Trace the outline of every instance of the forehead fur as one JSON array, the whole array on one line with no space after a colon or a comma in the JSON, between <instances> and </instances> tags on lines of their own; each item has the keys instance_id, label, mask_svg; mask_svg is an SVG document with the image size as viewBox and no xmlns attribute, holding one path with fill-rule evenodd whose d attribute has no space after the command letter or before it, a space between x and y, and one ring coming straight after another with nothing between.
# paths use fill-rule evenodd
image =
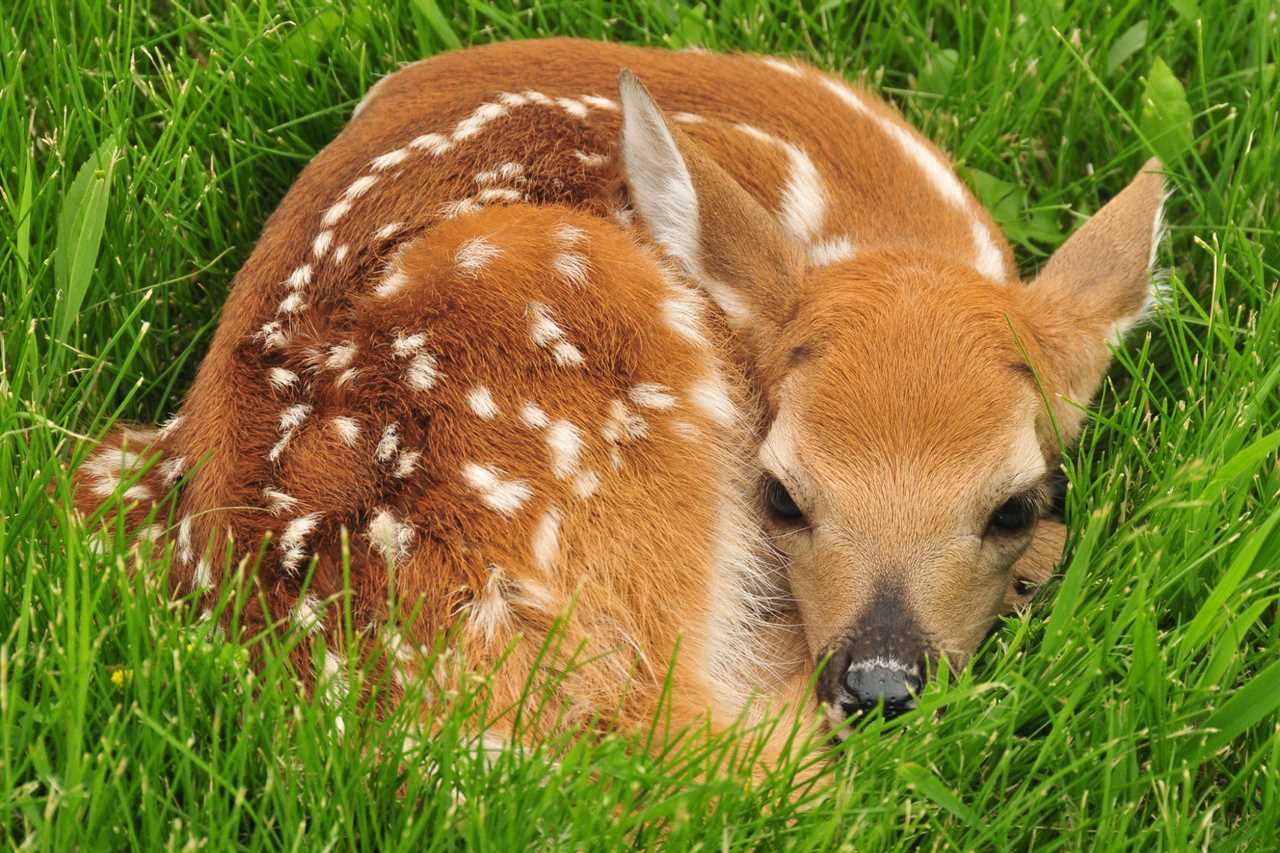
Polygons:
<instances>
[{"instance_id":1,"label":"forehead fur","mask_svg":"<svg viewBox=\"0 0 1280 853\"><path fill-rule=\"evenodd\" d=\"M822 412L821 418L802 416L807 442L843 455L849 450L900 460L919 458L936 465L943 458L970 459L987 457L1036 417L1041 399L1026 361L1042 366L1027 317L1024 286L994 283L966 269L939 261L882 253L820 271L805 283L813 297L808 307L785 330L773 359L786 379L788 403L801 412Z\"/></svg>"}]
</instances>

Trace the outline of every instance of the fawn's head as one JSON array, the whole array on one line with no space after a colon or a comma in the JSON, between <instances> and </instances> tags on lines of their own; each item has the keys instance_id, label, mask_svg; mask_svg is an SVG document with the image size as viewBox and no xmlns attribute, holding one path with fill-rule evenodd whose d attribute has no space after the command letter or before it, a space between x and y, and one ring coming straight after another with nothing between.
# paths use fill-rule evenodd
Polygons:
<instances>
[{"instance_id":1,"label":"fawn's head","mask_svg":"<svg viewBox=\"0 0 1280 853\"><path fill-rule=\"evenodd\" d=\"M663 117L640 84L624 72L622 154L631 200L658 242L718 304L751 353L767 416L758 451L761 507L777 548L788 558L790 582L814 660L827 662L817 690L833 723L883 700L886 715L908 708L931 666L944 656L956 667L971 655L1002 610L1050 500L1060 449L1078 433L1083 413L1110 362L1110 345L1142 318L1152 299L1150 275L1164 192L1155 162L1069 239L1031 284L998 283L921 245L858 251L850 261L807 269L803 251L749 195Z\"/></svg>"}]
</instances>

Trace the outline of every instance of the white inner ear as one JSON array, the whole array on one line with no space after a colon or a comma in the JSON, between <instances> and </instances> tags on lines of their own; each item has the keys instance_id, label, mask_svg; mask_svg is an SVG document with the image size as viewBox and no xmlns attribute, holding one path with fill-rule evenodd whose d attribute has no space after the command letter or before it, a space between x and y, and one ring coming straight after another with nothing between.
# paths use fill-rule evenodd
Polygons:
<instances>
[{"instance_id":1,"label":"white inner ear","mask_svg":"<svg viewBox=\"0 0 1280 853\"><path fill-rule=\"evenodd\" d=\"M675 259L683 265L690 276L700 279L701 265L698 252L699 226L699 205L689 171L660 112L647 93L634 77L627 75L620 81L620 96L623 120L621 138L622 157L633 204L638 209L654 238Z\"/></svg>"}]
</instances>

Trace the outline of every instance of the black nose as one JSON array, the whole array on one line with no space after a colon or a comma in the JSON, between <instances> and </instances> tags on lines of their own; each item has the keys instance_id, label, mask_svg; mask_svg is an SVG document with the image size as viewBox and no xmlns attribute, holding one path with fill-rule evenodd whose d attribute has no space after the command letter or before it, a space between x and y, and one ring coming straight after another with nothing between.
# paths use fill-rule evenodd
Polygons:
<instances>
[{"instance_id":1,"label":"black nose","mask_svg":"<svg viewBox=\"0 0 1280 853\"><path fill-rule=\"evenodd\" d=\"M843 708L849 716L859 713L867 713L883 702L883 715L885 719L891 719L915 707L915 696L921 688L921 681L917 668L905 666L894 662L874 662L862 661L851 664L844 678L844 686L851 701L843 703Z\"/></svg>"}]
</instances>

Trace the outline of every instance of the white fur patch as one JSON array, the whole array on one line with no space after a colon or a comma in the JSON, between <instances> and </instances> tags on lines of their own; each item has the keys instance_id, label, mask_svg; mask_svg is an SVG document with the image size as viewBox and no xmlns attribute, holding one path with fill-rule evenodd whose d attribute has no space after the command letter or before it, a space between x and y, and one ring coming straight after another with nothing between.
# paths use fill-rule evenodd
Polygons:
<instances>
[{"instance_id":1,"label":"white fur patch","mask_svg":"<svg viewBox=\"0 0 1280 853\"><path fill-rule=\"evenodd\" d=\"M421 455L419 451L404 451L399 454L394 472L394 476L401 479L406 478L411 475L418 465Z\"/></svg>"},{"instance_id":2,"label":"white fur patch","mask_svg":"<svg viewBox=\"0 0 1280 853\"><path fill-rule=\"evenodd\" d=\"M813 267L823 267L852 259L856 253L855 247L848 236L838 236L824 239L814 243L808 247L807 254L808 263Z\"/></svg>"},{"instance_id":3,"label":"white fur patch","mask_svg":"<svg viewBox=\"0 0 1280 853\"><path fill-rule=\"evenodd\" d=\"M446 137L438 133L428 133L419 136L409 142L409 147L424 151L434 156L440 156L447 152L453 147L453 143Z\"/></svg>"},{"instance_id":4,"label":"white fur patch","mask_svg":"<svg viewBox=\"0 0 1280 853\"><path fill-rule=\"evenodd\" d=\"M1006 281L1007 275L1004 258L1002 253L992 238L990 231L982 221L974 219L971 224L971 234L975 249L975 259L974 268L983 275L998 281Z\"/></svg>"},{"instance_id":5,"label":"white fur patch","mask_svg":"<svg viewBox=\"0 0 1280 853\"><path fill-rule=\"evenodd\" d=\"M175 456L162 461L158 467L162 483L166 488L171 486L181 477L185 470L187 462L185 456Z\"/></svg>"},{"instance_id":6,"label":"white fur patch","mask_svg":"<svg viewBox=\"0 0 1280 853\"><path fill-rule=\"evenodd\" d=\"M496 417L499 413L499 409L489 389L484 386L476 386L467 393L467 402L468 406L474 414L483 419L490 420Z\"/></svg>"},{"instance_id":7,"label":"white fur patch","mask_svg":"<svg viewBox=\"0 0 1280 853\"><path fill-rule=\"evenodd\" d=\"M334 252L334 262L341 264L346 258L350 250L349 245L344 243L337 247Z\"/></svg>"},{"instance_id":8,"label":"white fur patch","mask_svg":"<svg viewBox=\"0 0 1280 853\"><path fill-rule=\"evenodd\" d=\"M374 235L378 240L387 240L404 227L402 222L390 222L377 230Z\"/></svg>"},{"instance_id":9,"label":"white fur patch","mask_svg":"<svg viewBox=\"0 0 1280 853\"><path fill-rule=\"evenodd\" d=\"M542 428L547 426L549 422L549 418L546 412L534 403L527 401L521 409L520 414L521 419L525 424L531 428Z\"/></svg>"},{"instance_id":10,"label":"white fur patch","mask_svg":"<svg viewBox=\"0 0 1280 853\"><path fill-rule=\"evenodd\" d=\"M495 564L488 565L489 576L481 592L470 605L468 617L468 630L483 636L486 643L492 643L499 631L506 627L512 617L511 610L505 596L505 589L507 582L504 571Z\"/></svg>"},{"instance_id":11,"label":"white fur patch","mask_svg":"<svg viewBox=\"0 0 1280 853\"><path fill-rule=\"evenodd\" d=\"M426 352L420 352L413 357L408 366L405 373L406 380L411 387L421 391L429 391L436 383L440 377L435 356Z\"/></svg>"},{"instance_id":12,"label":"white fur patch","mask_svg":"<svg viewBox=\"0 0 1280 853\"><path fill-rule=\"evenodd\" d=\"M629 388L628 395L633 402L642 407L660 410L672 409L676 402L675 397L671 395L666 387L657 383L640 383Z\"/></svg>"},{"instance_id":13,"label":"white fur patch","mask_svg":"<svg viewBox=\"0 0 1280 853\"><path fill-rule=\"evenodd\" d=\"M782 193L781 207L778 212L779 221L793 236L802 242L807 243L819 234L826 217L827 203L827 193L818 170L809 156L795 145L751 125L739 124L735 127L741 132L763 143L780 149L787 156L789 171Z\"/></svg>"},{"instance_id":14,"label":"white fur patch","mask_svg":"<svg viewBox=\"0 0 1280 853\"><path fill-rule=\"evenodd\" d=\"M762 63L778 71L793 77L800 77L804 74L801 69L783 60L768 56L762 56L758 58Z\"/></svg>"},{"instance_id":15,"label":"white fur patch","mask_svg":"<svg viewBox=\"0 0 1280 853\"><path fill-rule=\"evenodd\" d=\"M481 105L469 116L458 124L453 131L452 138L456 144L467 140L478 134L490 123L506 115L510 109L502 104L489 102Z\"/></svg>"},{"instance_id":16,"label":"white fur patch","mask_svg":"<svg viewBox=\"0 0 1280 853\"><path fill-rule=\"evenodd\" d=\"M312 268L310 264L303 264L293 270L286 280L286 285L291 289L296 290L304 287L310 283L312 276Z\"/></svg>"},{"instance_id":17,"label":"white fur patch","mask_svg":"<svg viewBox=\"0 0 1280 853\"><path fill-rule=\"evenodd\" d=\"M552 237L559 242L568 245L573 245L581 241L586 238L587 232L583 228L567 223L562 223L555 228L552 233Z\"/></svg>"},{"instance_id":18,"label":"white fur patch","mask_svg":"<svg viewBox=\"0 0 1280 853\"><path fill-rule=\"evenodd\" d=\"M340 370L349 368L357 352L356 344L349 342L329 346L324 364L326 368L332 370Z\"/></svg>"},{"instance_id":19,"label":"white fur patch","mask_svg":"<svg viewBox=\"0 0 1280 853\"><path fill-rule=\"evenodd\" d=\"M348 446L354 447L359 439L360 431L360 425L354 418L346 416L338 416L331 419L330 424L343 442Z\"/></svg>"},{"instance_id":20,"label":"white fur patch","mask_svg":"<svg viewBox=\"0 0 1280 853\"><path fill-rule=\"evenodd\" d=\"M534 530L531 540L531 548L535 564L545 573L549 573L553 566L559 554L559 536L561 519L560 510L556 507L552 506L543 514Z\"/></svg>"},{"instance_id":21,"label":"white fur patch","mask_svg":"<svg viewBox=\"0 0 1280 853\"><path fill-rule=\"evenodd\" d=\"M286 525L280 538L280 548L284 552L281 561L282 568L287 572L292 573L296 571L307 557L305 546L306 539L316 528L321 517L321 513L315 512L294 519Z\"/></svg>"},{"instance_id":22,"label":"white fur patch","mask_svg":"<svg viewBox=\"0 0 1280 853\"><path fill-rule=\"evenodd\" d=\"M585 119L589 111L586 105L581 102L571 98L565 97L559 97L555 99L558 106L570 115L579 119Z\"/></svg>"},{"instance_id":23,"label":"white fur patch","mask_svg":"<svg viewBox=\"0 0 1280 853\"><path fill-rule=\"evenodd\" d=\"M369 525L368 534L370 541L389 565L395 566L401 558L408 554L414 535L413 527L398 520L387 510L379 510L374 516Z\"/></svg>"},{"instance_id":24,"label":"white fur patch","mask_svg":"<svg viewBox=\"0 0 1280 853\"><path fill-rule=\"evenodd\" d=\"M670 118L677 123L691 125L703 124L706 120L703 116L689 112L677 111L670 114Z\"/></svg>"},{"instance_id":25,"label":"white fur patch","mask_svg":"<svg viewBox=\"0 0 1280 853\"><path fill-rule=\"evenodd\" d=\"M410 335L397 334L392 340L392 350L395 356L403 358L415 353L425 345L426 341L426 336L422 333L415 333Z\"/></svg>"},{"instance_id":26,"label":"white fur patch","mask_svg":"<svg viewBox=\"0 0 1280 853\"><path fill-rule=\"evenodd\" d=\"M586 499L592 497L598 489L601 482L599 475L593 469L584 469L575 476L573 482L573 487L576 494L581 498Z\"/></svg>"},{"instance_id":27,"label":"white fur patch","mask_svg":"<svg viewBox=\"0 0 1280 853\"><path fill-rule=\"evenodd\" d=\"M400 164L409 156L409 150L402 148L390 151L375 158L371 161L370 167L375 171L382 171L393 167Z\"/></svg>"},{"instance_id":28,"label":"white fur patch","mask_svg":"<svg viewBox=\"0 0 1280 853\"><path fill-rule=\"evenodd\" d=\"M582 287L587 284L590 265L586 257L576 253L567 252L556 255L550 264L554 272L574 287Z\"/></svg>"},{"instance_id":29,"label":"white fur patch","mask_svg":"<svg viewBox=\"0 0 1280 853\"><path fill-rule=\"evenodd\" d=\"M690 402L711 420L722 427L728 428L735 424L738 416L737 409L722 376L717 372L693 384L689 389L688 394Z\"/></svg>"},{"instance_id":30,"label":"white fur patch","mask_svg":"<svg viewBox=\"0 0 1280 853\"><path fill-rule=\"evenodd\" d=\"M590 168L598 168L608 164L610 158L606 155L601 153L590 153L575 149L574 154L583 165Z\"/></svg>"},{"instance_id":31,"label":"white fur patch","mask_svg":"<svg viewBox=\"0 0 1280 853\"><path fill-rule=\"evenodd\" d=\"M310 635L322 627L324 616L324 608L321 602L314 594L308 593L296 601L291 613L291 621L301 631Z\"/></svg>"},{"instance_id":32,"label":"white fur patch","mask_svg":"<svg viewBox=\"0 0 1280 853\"><path fill-rule=\"evenodd\" d=\"M277 390L282 390L290 387L298 382L299 377L294 371L279 367L272 367L268 373L268 380L271 386Z\"/></svg>"},{"instance_id":33,"label":"white fur patch","mask_svg":"<svg viewBox=\"0 0 1280 853\"><path fill-rule=\"evenodd\" d=\"M294 509L298 502L296 498L292 496L274 489L267 488L263 490L263 495L268 500L267 509L273 514L277 514Z\"/></svg>"},{"instance_id":34,"label":"white fur patch","mask_svg":"<svg viewBox=\"0 0 1280 853\"><path fill-rule=\"evenodd\" d=\"M318 260L322 259L330 247L334 236L332 230L326 229L316 236L312 246L312 254Z\"/></svg>"},{"instance_id":35,"label":"white fur patch","mask_svg":"<svg viewBox=\"0 0 1280 853\"><path fill-rule=\"evenodd\" d=\"M387 425L384 429L375 450L375 459L379 462L389 462L397 453L399 446L399 424L394 422Z\"/></svg>"},{"instance_id":36,"label":"white fur patch","mask_svg":"<svg viewBox=\"0 0 1280 853\"><path fill-rule=\"evenodd\" d=\"M567 479L577 470L583 445L582 433L578 427L566 420L557 420L548 427L546 439L551 455L551 466L553 474L557 479Z\"/></svg>"},{"instance_id":37,"label":"white fur patch","mask_svg":"<svg viewBox=\"0 0 1280 853\"><path fill-rule=\"evenodd\" d=\"M464 242L458 249L455 255L455 263L458 271L464 275L473 276L486 267L499 253L499 249L485 237L475 237Z\"/></svg>"},{"instance_id":38,"label":"white fur patch","mask_svg":"<svg viewBox=\"0 0 1280 853\"><path fill-rule=\"evenodd\" d=\"M393 267L375 287L374 292L379 298L388 298L400 292L409 281L408 277L400 268Z\"/></svg>"},{"instance_id":39,"label":"white fur patch","mask_svg":"<svg viewBox=\"0 0 1280 853\"><path fill-rule=\"evenodd\" d=\"M532 495L532 491L524 481L516 479L503 479L501 471L492 466L467 463L462 468L462 475L467 484L477 491L486 505L504 515L510 516L520 509Z\"/></svg>"},{"instance_id":40,"label":"white fur patch","mask_svg":"<svg viewBox=\"0 0 1280 853\"><path fill-rule=\"evenodd\" d=\"M660 305L664 320L668 327L692 343L702 346L706 344L702 326L703 303L696 293L684 287L674 287L670 291L671 295L662 301Z\"/></svg>"}]
</instances>

